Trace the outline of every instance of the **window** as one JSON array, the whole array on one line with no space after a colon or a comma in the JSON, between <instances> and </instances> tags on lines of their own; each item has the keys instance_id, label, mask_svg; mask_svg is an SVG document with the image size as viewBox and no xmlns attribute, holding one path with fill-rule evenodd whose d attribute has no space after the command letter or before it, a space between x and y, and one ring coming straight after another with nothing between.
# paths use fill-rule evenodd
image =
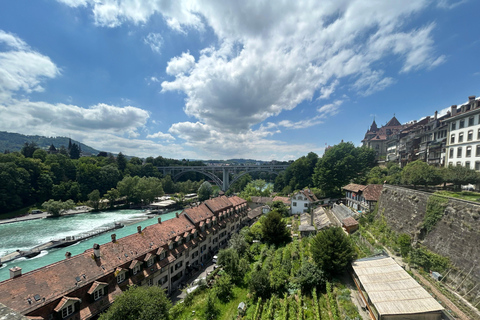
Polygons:
<instances>
[{"instance_id":1,"label":"window","mask_svg":"<svg viewBox=\"0 0 480 320\"><path fill-rule=\"evenodd\" d=\"M449 166L453 166L453 162L449 162Z\"/></svg>"},{"instance_id":2,"label":"window","mask_svg":"<svg viewBox=\"0 0 480 320\"><path fill-rule=\"evenodd\" d=\"M473 137L473 130L469 130L471 131L468 131L467 140L468 141L472 141Z\"/></svg>"},{"instance_id":3,"label":"window","mask_svg":"<svg viewBox=\"0 0 480 320\"><path fill-rule=\"evenodd\" d=\"M454 121L451 125L451 130L455 130L456 128L456 124Z\"/></svg>"},{"instance_id":4,"label":"window","mask_svg":"<svg viewBox=\"0 0 480 320\"><path fill-rule=\"evenodd\" d=\"M468 161L465 162L465 167L469 169L470 169L470 162Z\"/></svg>"},{"instance_id":5,"label":"window","mask_svg":"<svg viewBox=\"0 0 480 320\"><path fill-rule=\"evenodd\" d=\"M104 291L104 289L102 288L100 289L99 289L93 292L93 296L94 300L98 300L103 297Z\"/></svg>"},{"instance_id":6,"label":"window","mask_svg":"<svg viewBox=\"0 0 480 320\"><path fill-rule=\"evenodd\" d=\"M148 286L153 286L153 279L151 278L149 279L148 280Z\"/></svg>"},{"instance_id":7,"label":"window","mask_svg":"<svg viewBox=\"0 0 480 320\"><path fill-rule=\"evenodd\" d=\"M308 203L306 203L305 202L304 207L308 207Z\"/></svg>"},{"instance_id":8,"label":"window","mask_svg":"<svg viewBox=\"0 0 480 320\"><path fill-rule=\"evenodd\" d=\"M293 202L293 206L296 206L297 205L296 202Z\"/></svg>"},{"instance_id":9,"label":"window","mask_svg":"<svg viewBox=\"0 0 480 320\"><path fill-rule=\"evenodd\" d=\"M480 140L480 129L478 129L477 136L477 140Z\"/></svg>"},{"instance_id":10,"label":"window","mask_svg":"<svg viewBox=\"0 0 480 320\"><path fill-rule=\"evenodd\" d=\"M460 161L456 163L456 166L461 166L461 162Z\"/></svg>"},{"instance_id":11,"label":"window","mask_svg":"<svg viewBox=\"0 0 480 320\"><path fill-rule=\"evenodd\" d=\"M165 258L166 254L166 252L162 252L160 255L160 258L158 259L163 260Z\"/></svg>"},{"instance_id":12,"label":"window","mask_svg":"<svg viewBox=\"0 0 480 320\"><path fill-rule=\"evenodd\" d=\"M457 158L461 158L462 156L462 147L458 147L457 150Z\"/></svg>"},{"instance_id":13,"label":"window","mask_svg":"<svg viewBox=\"0 0 480 320\"><path fill-rule=\"evenodd\" d=\"M471 153L472 147L470 146L466 148L466 157L471 157Z\"/></svg>"},{"instance_id":14,"label":"window","mask_svg":"<svg viewBox=\"0 0 480 320\"><path fill-rule=\"evenodd\" d=\"M476 148L476 157L480 157L480 145L477 145Z\"/></svg>"},{"instance_id":15,"label":"window","mask_svg":"<svg viewBox=\"0 0 480 320\"><path fill-rule=\"evenodd\" d=\"M468 126L473 126L474 124L474 118L472 117L471 116L468 120Z\"/></svg>"},{"instance_id":16,"label":"window","mask_svg":"<svg viewBox=\"0 0 480 320\"><path fill-rule=\"evenodd\" d=\"M460 130L462 128L464 128L465 121L463 118L461 121L460 119L459 126Z\"/></svg>"},{"instance_id":17,"label":"window","mask_svg":"<svg viewBox=\"0 0 480 320\"><path fill-rule=\"evenodd\" d=\"M150 257L152 258L148 259L147 264L148 267L152 266L154 262L154 257Z\"/></svg>"},{"instance_id":18,"label":"window","mask_svg":"<svg viewBox=\"0 0 480 320\"><path fill-rule=\"evenodd\" d=\"M117 283L120 283L124 281L125 279L125 273L123 272L117 275Z\"/></svg>"},{"instance_id":19,"label":"window","mask_svg":"<svg viewBox=\"0 0 480 320\"><path fill-rule=\"evenodd\" d=\"M463 132L461 133L459 133L459 137L458 141L459 143L463 142L463 136L464 136Z\"/></svg>"},{"instance_id":20,"label":"window","mask_svg":"<svg viewBox=\"0 0 480 320\"><path fill-rule=\"evenodd\" d=\"M70 315L74 312L74 305L72 304L62 309L62 318L65 318Z\"/></svg>"},{"instance_id":21,"label":"window","mask_svg":"<svg viewBox=\"0 0 480 320\"><path fill-rule=\"evenodd\" d=\"M140 264L138 264L134 266L133 271L133 275L136 275L140 270Z\"/></svg>"},{"instance_id":22,"label":"window","mask_svg":"<svg viewBox=\"0 0 480 320\"><path fill-rule=\"evenodd\" d=\"M451 135L451 139L450 143L453 144L455 143L455 135L453 134Z\"/></svg>"},{"instance_id":23,"label":"window","mask_svg":"<svg viewBox=\"0 0 480 320\"><path fill-rule=\"evenodd\" d=\"M158 285L160 286L166 283L168 279L168 276L165 276L159 280L158 281Z\"/></svg>"},{"instance_id":24,"label":"window","mask_svg":"<svg viewBox=\"0 0 480 320\"><path fill-rule=\"evenodd\" d=\"M480 161L476 161L475 164L475 170L479 171L480 169Z\"/></svg>"},{"instance_id":25,"label":"window","mask_svg":"<svg viewBox=\"0 0 480 320\"><path fill-rule=\"evenodd\" d=\"M454 149L452 148L451 147L450 152L449 158L453 158L454 156Z\"/></svg>"}]
</instances>

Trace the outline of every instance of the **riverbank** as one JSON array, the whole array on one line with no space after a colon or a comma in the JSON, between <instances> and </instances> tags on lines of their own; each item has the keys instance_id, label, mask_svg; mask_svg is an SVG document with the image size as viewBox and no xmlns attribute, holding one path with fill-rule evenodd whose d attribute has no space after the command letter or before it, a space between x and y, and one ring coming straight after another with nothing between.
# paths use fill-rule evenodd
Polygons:
<instances>
[{"instance_id":1,"label":"riverbank","mask_svg":"<svg viewBox=\"0 0 480 320\"><path fill-rule=\"evenodd\" d=\"M33 220L42 219L53 216L49 213L47 212L43 212L41 213L33 214L31 213L27 215L21 216L15 218L5 219L1 219L0 221L0 225L3 224L19 222ZM65 211L61 213L61 216L68 215L84 213L90 212L94 209L93 208L86 206L79 206L75 208Z\"/></svg>"}]
</instances>

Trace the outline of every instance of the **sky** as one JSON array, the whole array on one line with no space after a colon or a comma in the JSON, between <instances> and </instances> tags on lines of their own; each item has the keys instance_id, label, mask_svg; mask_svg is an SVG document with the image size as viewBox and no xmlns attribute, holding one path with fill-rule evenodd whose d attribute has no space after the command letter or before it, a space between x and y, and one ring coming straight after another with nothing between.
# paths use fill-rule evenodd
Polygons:
<instances>
[{"instance_id":1,"label":"sky","mask_svg":"<svg viewBox=\"0 0 480 320\"><path fill-rule=\"evenodd\" d=\"M452 105L465 103L471 95L480 95L480 0L355 0L279 1L251 0L238 1L142 0L16 0L3 2L0 12L0 130L30 135L67 136L99 150L141 157L156 156L179 159L221 159L244 158L262 160L294 160L312 151L322 156L325 146L350 141L359 146L373 119L380 127L394 116L402 123L431 115Z\"/></svg>"}]
</instances>

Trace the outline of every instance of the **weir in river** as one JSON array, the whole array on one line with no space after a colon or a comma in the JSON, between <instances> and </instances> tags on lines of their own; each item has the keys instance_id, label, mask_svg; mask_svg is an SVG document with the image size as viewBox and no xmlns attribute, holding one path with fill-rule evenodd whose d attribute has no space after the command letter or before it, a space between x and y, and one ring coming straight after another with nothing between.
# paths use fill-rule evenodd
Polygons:
<instances>
[{"instance_id":1,"label":"weir in river","mask_svg":"<svg viewBox=\"0 0 480 320\"><path fill-rule=\"evenodd\" d=\"M0 282L9 278L9 268L17 266L22 268L23 273L25 273L64 259L67 251L74 255L81 253L87 249L92 248L94 243L103 244L109 242L111 233L116 233L118 238L137 232L137 226L145 227L157 223L157 217L146 220L139 221L146 218L143 210L119 210L96 213L86 213L56 218L52 218L19 222L4 225L0 225L0 257L20 249L26 251L54 240L87 233L98 228L112 225L116 222L122 222L127 225L123 228L95 236L67 247L44 250L37 256L29 259L21 258L3 264L0 268ZM161 215L163 221L173 218L179 210Z\"/></svg>"}]
</instances>

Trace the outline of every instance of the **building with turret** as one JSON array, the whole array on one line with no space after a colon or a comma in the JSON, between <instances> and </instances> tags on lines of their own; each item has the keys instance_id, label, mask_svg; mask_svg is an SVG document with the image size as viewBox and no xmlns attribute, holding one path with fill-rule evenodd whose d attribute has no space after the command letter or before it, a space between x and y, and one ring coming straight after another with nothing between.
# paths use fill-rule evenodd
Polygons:
<instances>
[{"instance_id":1,"label":"building with turret","mask_svg":"<svg viewBox=\"0 0 480 320\"><path fill-rule=\"evenodd\" d=\"M394 115L391 120L385 125L378 129L375 119L369 129L366 133L364 139L362 140L363 146L366 146L376 151L377 159L385 160L387 153L387 142L391 136L398 134L405 126L398 121Z\"/></svg>"}]
</instances>

